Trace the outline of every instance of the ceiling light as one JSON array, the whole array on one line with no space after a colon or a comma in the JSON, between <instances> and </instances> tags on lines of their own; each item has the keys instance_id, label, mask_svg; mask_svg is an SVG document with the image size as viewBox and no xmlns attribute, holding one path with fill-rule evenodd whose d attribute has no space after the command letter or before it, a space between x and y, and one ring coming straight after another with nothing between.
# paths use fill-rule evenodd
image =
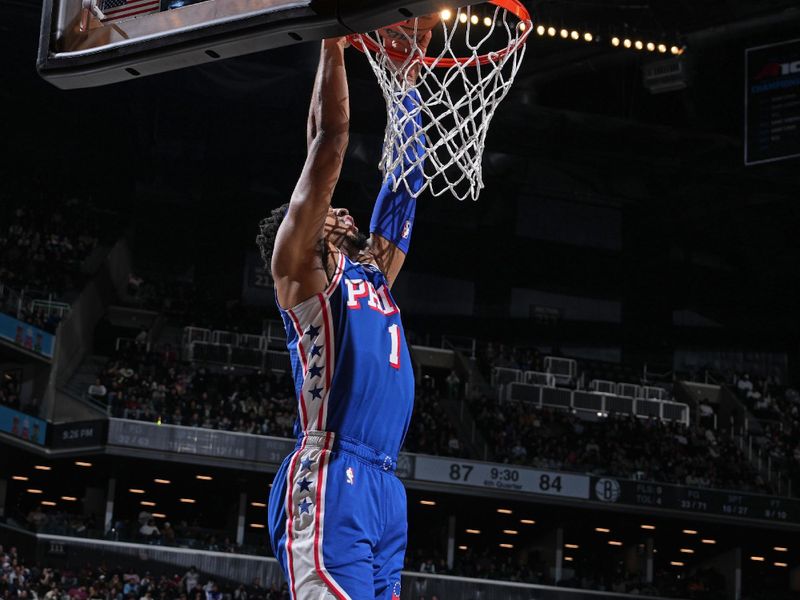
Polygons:
<instances>
[{"instance_id":1,"label":"ceiling light","mask_svg":"<svg viewBox=\"0 0 800 600\"><path fill-rule=\"evenodd\" d=\"M636 40L634 44L634 47L638 50L642 50L643 48L643 42L639 40Z\"/></svg>"},{"instance_id":2,"label":"ceiling light","mask_svg":"<svg viewBox=\"0 0 800 600\"><path fill-rule=\"evenodd\" d=\"M631 48L632 44L631 40L629 39L625 39L623 42L623 46L626 48Z\"/></svg>"},{"instance_id":3,"label":"ceiling light","mask_svg":"<svg viewBox=\"0 0 800 600\"><path fill-rule=\"evenodd\" d=\"M571 562L574 560L573 557L569 556L564 556L564 561Z\"/></svg>"},{"instance_id":4,"label":"ceiling light","mask_svg":"<svg viewBox=\"0 0 800 600\"><path fill-rule=\"evenodd\" d=\"M193 504L197 501L195 499L187 498L181 498L178 500L182 503Z\"/></svg>"},{"instance_id":5,"label":"ceiling light","mask_svg":"<svg viewBox=\"0 0 800 600\"><path fill-rule=\"evenodd\" d=\"M617 546L621 546L624 544L620 541L610 540L608 542L609 545Z\"/></svg>"},{"instance_id":6,"label":"ceiling light","mask_svg":"<svg viewBox=\"0 0 800 600\"><path fill-rule=\"evenodd\" d=\"M457 549L464 551L468 549L469 548L465 545L461 545L457 547L459 548Z\"/></svg>"},{"instance_id":7,"label":"ceiling light","mask_svg":"<svg viewBox=\"0 0 800 600\"><path fill-rule=\"evenodd\" d=\"M548 35L552 37L555 37L556 33L556 29L553 27L549 27L547 30Z\"/></svg>"},{"instance_id":8,"label":"ceiling light","mask_svg":"<svg viewBox=\"0 0 800 600\"><path fill-rule=\"evenodd\" d=\"M196 475L196 479L205 481L209 481L213 480L213 477L212 476L204 475Z\"/></svg>"},{"instance_id":9,"label":"ceiling light","mask_svg":"<svg viewBox=\"0 0 800 600\"><path fill-rule=\"evenodd\" d=\"M564 29L561 29L560 31L560 35L563 39L567 39L569 35L569 34L568 30Z\"/></svg>"},{"instance_id":10,"label":"ceiling light","mask_svg":"<svg viewBox=\"0 0 800 600\"><path fill-rule=\"evenodd\" d=\"M465 532L469 534L480 534L481 532L480 530L474 529L466 529Z\"/></svg>"},{"instance_id":11,"label":"ceiling light","mask_svg":"<svg viewBox=\"0 0 800 600\"><path fill-rule=\"evenodd\" d=\"M765 560L765 558L761 556L750 556L750 560L752 561L759 562L764 562Z\"/></svg>"},{"instance_id":12,"label":"ceiling light","mask_svg":"<svg viewBox=\"0 0 800 600\"><path fill-rule=\"evenodd\" d=\"M160 479L156 478L158 479L154 479L154 482L160 484L170 484L171 482L170 480L164 479Z\"/></svg>"},{"instance_id":13,"label":"ceiling light","mask_svg":"<svg viewBox=\"0 0 800 600\"><path fill-rule=\"evenodd\" d=\"M595 531L601 533L610 533L611 530L607 528L603 528L597 527L599 528L595 528Z\"/></svg>"},{"instance_id":14,"label":"ceiling light","mask_svg":"<svg viewBox=\"0 0 800 600\"><path fill-rule=\"evenodd\" d=\"M251 502L251 506L258 508L266 508L266 503L258 502Z\"/></svg>"},{"instance_id":15,"label":"ceiling light","mask_svg":"<svg viewBox=\"0 0 800 600\"><path fill-rule=\"evenodd\" d=\"M139 494L143 494L146 492L142 489L134 488L130 488L129 491L130 493Z\"/></svg>"},{"instance_id":16,"label":"ceiling light","mask_svg":"<svg viewBox=\"0 0 800 600\"><path fill-rule=\"evenodd\" d=\"M490 27L491 26L493 22L491 18L487 16L487 17L484 18L483 22L486 27Z\"/></svg>"},{"instance_id":17,"label":"ceiling light","mask_svg":"<svg viewBox=\"0 0 800 600\"><path fill-rule=\"evenodd\" d=\"M83 461L75 461L74 465L81 467L91 467L93 466L92 463Z\"/></svg>"},{"instance_id":18,"label":"ceiling light","mask_svg":"<svg viewBox=\"0 0 800 600\"><path fill-rule=\"evenodd\" d=\"M652 42L648 42L646 46L648 51L653 52L655 49L655 44Z\"/></svg>"},{"instance_id":19,"label":"ceiling light","mask_svg":"<svg viewBox=\"0 0 800 600\"><path fill-rule=\"evenodd\" d=\"M710 545L712 544L716 544L716 540L712 539L701 539L701 543Z\"/></svg>"},{"instance_id":20,"label":"ceiling light","mask_svg":"<svg viewBox=\"0 0 800 600\"><path fill-rule=\"evenodd\" d=\"M681 548L680 551L682 553L689 554L693 554L696 552L692 549L686 548Z\"/></svg>"},{"instance_id":21,"label":"ceiling light","mask_svg":"<svg viewBox=\"0 0 800 600\"><path fill-rule=\"evenodd\" d=\"M56 502L50 501L42 501L41 504L45 506L56 506Z\"/></svg>"},{"instance_id":22,"label":"ceiling light","mask_svg":"<svg viewBox=\"0 0 800 600\"><path fill-rule=\"evenodd\" d=\"M35 494L42 494L43 492L42 490L33 488L30 488L26 490L28 493Z\"/></svg>"},{"instance_id":23,"label":"ceiling light","mask_svg":"<svg viewBox=\"0 0 800 600\"><path fill-rule=\"evenodd\" d=\"M505 543L501 543L500 542L499 547L508 549L512 549L513 547L513 545L511 544Z\"/></svg>"},{"instance_id":24,"label":"ceiling light","mask_svg":"<svg viewBox=\"0 0 800 600\"><path fill-rule=\"evenodd\" d=\"M682 562L678 561L671 561L669 565L681 567L685 566L686 565Z\"/></svg>"},{"instance_id":25,"label":"ceiling light","mask_svg":"<svg viewBox=\"0 0 800 600\"><path fill-rule=\"evenodd\" d=\"M573 40L577 40L580 38L580 34L576 31L572 31L570 35L570 36Z\"/></svg>"},{"instance_id":26,"label":"ceiling light","mask_svg":"<svg viewBox=\"0 0 800 600\"><path fill-rule=\"evenodd\" d=\"M156 503L151 501L141 501L140 503L141 505L146 506L152 507L156 506Z\"/></svg>"},{"instance_id":27,"label":"ceiling light","mask_svg":"<svg viewBox=\"0 0 800 600\"><path fill-rule=\"evenodd\" d=\"M256 523L251 523L250 526L251 528L260 529L264 529L265 527L265 525L264 524Z\"/></svg>"},{"instance_id":28,"label":"ceiling light","mask_svg":"<svg viewBox=\"0 0 800 600\"><path fill-rule=\"evenodd\" d=\"M445 9L440 12L440 17L444 20L448 20L452 17L452 13L449 9Z\"/></svg>"},{"instance_id":29,"label":"ceiling light","mask_svg":"<svg viewBox=\"0 0 800 600\"><path fill-rule=\"evenodd\" d=\"M459 21L463 24L467 23L468 17L466 13L467 12L460 12L459 17Z\"/></svg>"},{"instance_id":30,"label":"ceiling light","mask_svg":"<svg viewBox=\"0 0 800 600\"><path fill-rule=\"evenodd\" d=\"M531 525L535 524L535 520L527 519L521 519L520 522L522 524Z\"/></svg>"},{"instance_id":31,"label":"ceiling light","mask_svg":"<svg viewBox=\"0 0 800 600\"><path fill-rule=\"evenodd\" d=\"M667 52L667 48L666 45L662 44L659 44L657 48L660 53L665 53Z\"/></svg>"},{"instance_id":32,"label":"ceiling light","mask_svg":"<svg viewBox=\"0 0 800 600\"><path fill-rule=\"evenodd\" d=\"M431 500L420 500L420 504L422 505L429 506L435 506L436 504L436 502Z\"/></svg>"},{"instance_id":33,"label":"ceiling light","mask_svg":"<svg viewBox=\"0 0 800 600\"><path fill-rule=\"evenodd\" d=\"M50 466L40 465L36 465L35 464L34 469L44 471L50 471L52 468Z\"/></svg>"},{"instance_id":34,"label":"ceiling light","mask_svg":"<svg viewBox=\"0 0 800 600\"><path fill-rule=\"evenodd\" d=\"M788 566L788 564L786 563L780 562L776 562L775 561L774 566L778 567L782 567L784 568Z\"/></svg>"},{"instance_id":35,"label":"ceiling light","mask_svg":"<svg viewBox=\"0 0 800 600\"><path fill-rule=\"evenodd\" d=\"M29 478L26 476L22 476L16 475L12 477L13 480L22 481L29 481Z\"/></svg>"},{"instance_id":36,"label":"ceiling light","mask_svg":"<svg viewBox=\"0 0 800 600\"><path fill-rule=\"evenodd\" d=\"M543 25L539 25L536 30L537 34L541 36L545 34L546 29Z\"/></svg>"},{"instance_id":37,"label":"ceiling light","mask_svg":"<svg viewBox=\"0 0 800 600\"><path fill-rule=\"evenodd\" d=\"M577 544L573 544L567 543L566 545L565 543L565 548L574 549L579 549L579 545Z\"/></svg>"},{"instance_id":38,"label":"ceiling light","mask_svg":"<svg viewBox=\"0 0 800 600\"><path fill-rule=\"evenodd\" d=\"M681 53L681 49L680 48L676 46L672 46L670 49L670 50L673 55L677 55Z\"/></svg>"},{"instance_id":39,"label":"ceiling light","mask_svg":"<svg viewBox=\"0 0 800 600\"><path fill-rule=\"evenodd\" d=\"M685 529L681 531L684 532L682 533L689 535L696 535L698 531L690 529Z\"/></svg>"},{"instance_id":40,"label":"ceiling light","mask_svg":"<svg viewBox=\"0 0 800 600\"><path fill-rule=\"evenodd\" d=\"M527 27L526 23L522 22L518 24L521 31L525 31L527 28Z\"/></svg>"},{"instance_id":41,"label":"ceiling light","mask_svg":"<svg viewBox=\"0 0 800 600\"><path fill-rule=\"evenodd\" d=\"M155 513L151 513L151 516L155 518L159 518L162 519L166 518L166 514L162 513L157 513L153 512Z\"/></svg>"},{"instance_id":42,"label":"ceiling light","mask_svg":"<svg viewBox=\"0 0 800 600\"><path fill-rule=\"evenodd\" d=\"M69 501L72 502L77 501L77 499L76 497L68 496L61 496L61 499L65 501Z\"/></svg>"},{"instance_id":43,"label":"ceiling light","mask_svg":"<svg viewBox=\"0 0 800 600\"><path fill-rule=\"evenodd\" d=\"M592 42L593 40L593 36L591 33L587 32L588 33L585 33L583 37L586 42Z\"/></svg>"},{"instance_id":44,"label":"ceiling light","mask_svg":"<svg viewBox=\"0 0 800 600\"><path fill-rule=\"evenodd\" d=\"M512 514L512 510L510 509L502 508L498 508L497 511L497 513L504 514Z\"/></svg>"},{"instance_id":45,"label":"ceiling light","mask_svg":"<svg viewBox=\"0 0 800 600\"><path fill-rule=\"evenodd\" d=\"M788 549L789 548L776 546L776 547L772 548L775 550L773 551L782 552L788 552Z\"/></svg>"},{"instance_id":46,"label":"ceiling light","mask_svg":"<svg viewBox=\"0 0 800 600\"><path fill-rule=\"evenodd\" d=\"M470 19L470 20L473 25L477 25L479 22L479 18L477 15L473 14Z\"/></svg>"},{"instance_id":47,"label":"ceiling light","mask_svg":"<svg viewBox=\"0 0 800 600\"><path fill-rule=\"evenodd\" d=\"M643 524L639 526L641 527L639 528L646 530L654 530L657 528L653 525L645 524Z\"/></svg>"},{"instance_id":48,"label":"ceiling light","mask_svg":"<svg viewBox=\"0 0 800 600\"><path fill-rule=\"evenodd\" d=\"M504 529L503 532L504 534L513 535L518 535L518 531L516 530L508 529Z\"/></svg>"},{"instance_id":49,"label":"ceiling light","mask_svg":"<svg viewBox=\"0 0 800 600\"><path fill-rule=\"evenodd\" d=\"M611 40L611 44L616 47L620 45L620 39L617 37L613 37Z\"/></svg>"}]
</instances>

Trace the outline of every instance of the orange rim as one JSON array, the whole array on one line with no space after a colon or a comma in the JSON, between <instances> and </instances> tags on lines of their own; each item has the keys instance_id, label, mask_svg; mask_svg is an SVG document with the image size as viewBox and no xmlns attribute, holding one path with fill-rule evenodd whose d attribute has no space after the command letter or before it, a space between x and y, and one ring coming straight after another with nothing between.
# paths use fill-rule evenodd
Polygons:
<instances>
[{"instance_id":1,"label":"orange rim","mask_svg":"<svg viewBox=\"0 0 800 600\"><path fill-rule=\"evenodd\" d=\"M484 65L497 62L516 50L519 46L524 45L532 29L532 22L530 14L526 7L518 0L486 0L490 3L500 7L515 15L525 26L521 36L514 41L511 45L499 51L486 53L484 55L460 58L443 58L427 57L415 58L412 62L422 62L427 65L433 67L449 68L457 65L468 66ZM376 53L383 51L390 58L399 62L407 60L408 56L393 50L382 48L375 40L368 36L360 34L353 34L347 37L351 45L361 52L370 51Z\"/></svg>"}]
</instances>

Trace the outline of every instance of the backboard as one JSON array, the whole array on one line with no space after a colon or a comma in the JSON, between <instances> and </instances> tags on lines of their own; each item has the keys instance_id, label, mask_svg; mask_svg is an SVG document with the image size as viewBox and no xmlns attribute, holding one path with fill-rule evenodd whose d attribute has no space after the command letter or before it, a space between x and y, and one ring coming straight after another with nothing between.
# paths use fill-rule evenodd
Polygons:
<instances>
[{"instance_id":1,"label":"backboard","mask_svg":"<svg viewBox=\"0 0 800 600\"><path fill-rule=\"evenodd\" d=\"M468 0L122 0L44 0L37 67L41 76L61 89L70 89L104 85L301 42L368 31L414 16L424 15L469 4Z\"/></svg>"}]
</instances>

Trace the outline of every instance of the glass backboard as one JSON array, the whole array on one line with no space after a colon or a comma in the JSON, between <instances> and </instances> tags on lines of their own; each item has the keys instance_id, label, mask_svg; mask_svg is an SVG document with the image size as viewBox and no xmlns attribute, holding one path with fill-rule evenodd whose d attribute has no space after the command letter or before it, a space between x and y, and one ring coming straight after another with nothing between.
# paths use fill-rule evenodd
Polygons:
<instances>
[{"instance_id":1,"label":"glass backboard","mask_svg":"<svg viewBox=\"0 0 800 600\"><path fill-rule=\"evenodd\" d=\"M192 0L44 0L37 68L42 77L61 88L68 89L104 85L310 40L372 30L414 16L419 16L470 3L462 0Z\"/></svg>"}]
</instances>

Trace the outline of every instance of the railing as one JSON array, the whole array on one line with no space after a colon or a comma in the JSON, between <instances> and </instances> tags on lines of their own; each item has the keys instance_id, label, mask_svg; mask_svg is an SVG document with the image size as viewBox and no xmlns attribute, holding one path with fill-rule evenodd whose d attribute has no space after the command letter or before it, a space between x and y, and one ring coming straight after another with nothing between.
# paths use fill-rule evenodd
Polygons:
<instances>
[{"instance_id":1,"label":"railing","mask_svg":"<svg viewBox=\"0 0 800 600\"><path fill-rule=\"evenodd\" d=\"M594 413L598 416L603 417L614 414L644 418L657 418L663 421L673 421L682 423L688 426L690 422L689 405L670 401L639 398L601 393L593 391L576 390L519 382L510 382L503 390L504 394L501 399L507 401L519 401L531 403L541 408L546 407L559 408Z\"/></svg>"},{"instance_id":2,"label":"railing","mask_svg":"<svg viewBox=\"0 0 800 600\"><path fill-rule=\"evenodd\" d=\"M184 327L183 338L184 356L189 361L221 364L230 367L244 367L285 372L289 366L288 353L282 350L275 350L276 346L284 349L286 337L282 325L278 328L278 321L264 321L265 331L263 335L242 333L220 330L212 330L194 327Z\"/></svg>"},{"instance_id":3,"label":"railing","mask_svg":"<svg viewBox=\"0 0 800 600\"><path fill-rule=\"evenodd\" d=\"M67 303L51 300L36 299L31 302L30 307L31 313L40 310L48 317L53 314L57 315L61 319L70 312L71 306Z\"/></svg>"},{"instance_id":4,"label":"railing","mask_svg":"<svg viewBox=\"0 0 800 600\"><path fill-rule=\"evenodd\" d=\"M476 359L476 351L477 343L475 338L449 335L443 335L442 337L441 348L455 350L463 353L472 359Z\"/></svg>"},{"instance_id":5,"label":"railing","mask_svg":"<svg viewBox=\"0 0 800 600\"><path fill-rule=\"evenodd\" d=\"M288 370L290 365L288 352L236 346L229 344L219 344L194 341L189 347L187 358L190 362L214 363L230 367L241 367L284 372Z\"/></svg>"},{"instance_id":6,"label":"railing","mask_svg":"<svg viewBox=\"0 0 800 600\"><path fill-rule=\"evenodd\" d=\"M577 362L573 359L548 356L544 360L545 371L552 374L556 379L557 383L566 384L570 384L576 380L578 375Z\"/></svg>"}]
</instances>

